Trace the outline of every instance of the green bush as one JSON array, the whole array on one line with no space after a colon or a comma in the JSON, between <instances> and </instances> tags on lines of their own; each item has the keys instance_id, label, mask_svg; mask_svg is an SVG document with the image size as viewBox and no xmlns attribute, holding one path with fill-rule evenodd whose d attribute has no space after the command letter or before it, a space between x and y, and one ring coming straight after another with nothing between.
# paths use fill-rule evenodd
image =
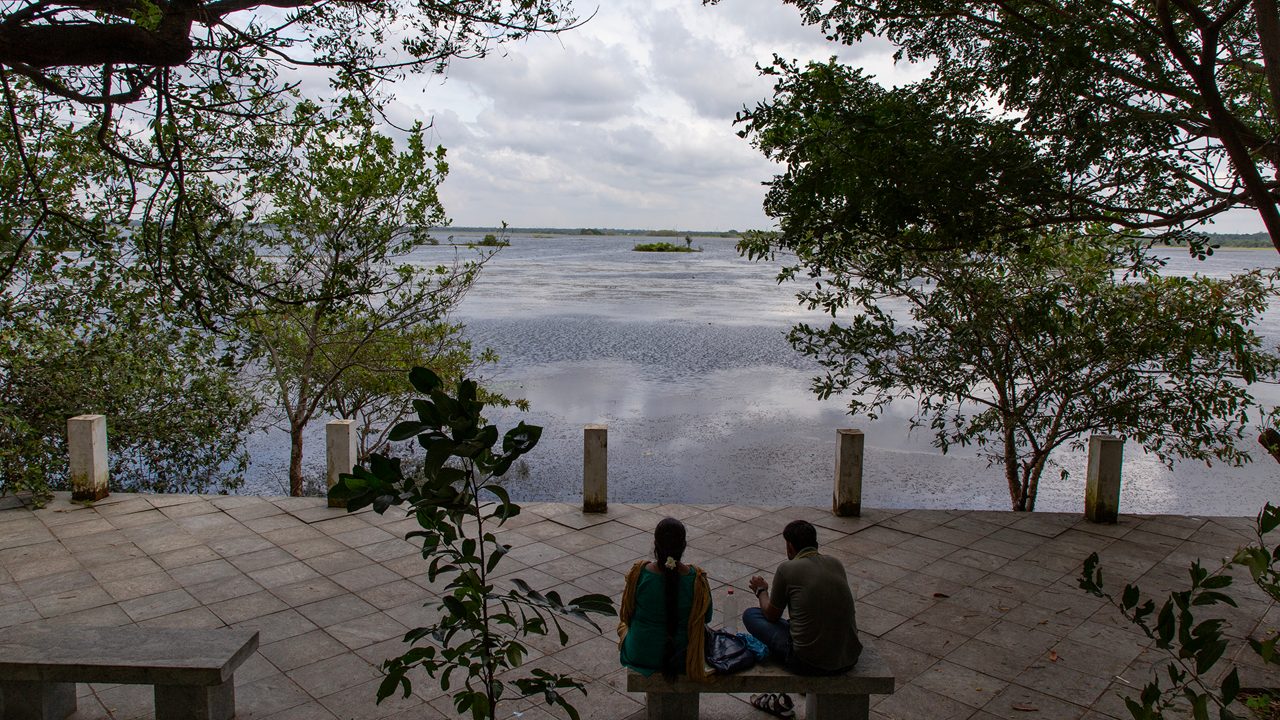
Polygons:
<instances>
[{"instance_id":1,"label":"green bush","mask_svg":"<svg viewBox=\"0 0 1280 720\"><path fill-rule=\"evenodd\" d=\"M638 244L633 247L633 251L646 252L702 252L701 248L694 248L686 246L681 246L666 242L657 242L653 243L644 243Z\"/></svg>"}]
</instances>

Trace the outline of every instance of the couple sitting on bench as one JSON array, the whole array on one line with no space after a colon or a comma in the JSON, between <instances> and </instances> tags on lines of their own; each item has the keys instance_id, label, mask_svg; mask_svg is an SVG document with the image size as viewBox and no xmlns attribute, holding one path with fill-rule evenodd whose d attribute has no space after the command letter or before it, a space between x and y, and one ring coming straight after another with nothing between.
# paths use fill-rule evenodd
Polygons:
<instances>
[{"instance_id":1,"label":"couple sitting on bench","mask_svg":"<svg viewBox=\"0 0 1280 720\"><path fill-rule=\"evenodd\" d=\"M773 587L759 575L751 578L749 584L760 606L745 610L742 620L744 628L768 647L771 655L790 671L802 675L839 675L854 667L863 648L857 635L853 597L841 561L819 554L815 527L800 519L787 525L783 533L787 558L775 572ZM654 534L654 561L640 561L628 572L619 617L619 640L621 664L647 676L660 671L669 681L682 672L694 679L705 679L703 625L712 618L712 603L705 571L681 562L687 533L682 522L668 517L659 523ZM781 717L794 717L792 698L784 693L764 693L751 697L752 706ZM781 617L789 609L790 621Z\"/></svg>"}]
</instances>

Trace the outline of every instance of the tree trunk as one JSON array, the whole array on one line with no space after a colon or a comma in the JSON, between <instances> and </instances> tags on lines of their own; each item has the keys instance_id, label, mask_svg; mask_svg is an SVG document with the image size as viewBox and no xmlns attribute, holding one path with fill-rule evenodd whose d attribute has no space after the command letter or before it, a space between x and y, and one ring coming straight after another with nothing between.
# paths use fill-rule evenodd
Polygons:
<instances>
[{"instance_id":1,"label":"tree trunk","mask_svg":"<svg viewBox=\"0 0 1280 720\"><path fill-rule=\"evenodd\" d=\"M1044 466L1047 460L1047 454L1042 454L1037 457L1034 462L1029 468L1026 483L1026 505L1025 509L1030 512L1035 510L1035 505L1038 492L1038 484L1043 472Z\"/></svg>"},{"instance_id":2,"label":"tree trunk","mask_svg":"<svg viewBox=\"0 0 1280 720\"><path fill-rule=\"evenodd\" d=\"M1003 438L1004 442L1004 466L1010 494L1012 510L1017 511L1025 510L1025 498L1022 485L1019 479L1015 432L1012 419L1007 416L1004 420Z\"/></svg>"},{"instance_id":3,"label":"tree trunk","mask_svg":"<svg viewBox=\"0 0 1280 720\"><path fill-rule=\"evenodd\" d=\"M298 497L303 496L302 452L303 454L303 430L306 425L291 423L290 432L290 439L291 443L290 452L289 479L291 496Z\"/></svg>"},{"instance_id":4,"label":"tree trunk","mask_svg":"<svg viewBox=\"0 0 1280 720\"><path fill-rule=\"evenodd\" d=\"M1258 34L1265 75L1271 92L1272 110L1273 117L1280 120L1280 12L1277 8L1277 0L1253 0L1256 21L1258 26Z\"/></svg>"}]
</instances>

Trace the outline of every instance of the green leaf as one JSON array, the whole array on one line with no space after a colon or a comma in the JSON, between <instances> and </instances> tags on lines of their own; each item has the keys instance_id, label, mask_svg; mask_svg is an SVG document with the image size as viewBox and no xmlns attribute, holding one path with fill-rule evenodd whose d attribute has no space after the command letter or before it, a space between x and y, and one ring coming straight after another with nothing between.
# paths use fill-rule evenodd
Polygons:
<instances>
[{"instance_id":1,"label":"green leaf","mask_svg":"<svg viewBox=\"0 0 1280 720\"><path fill-rule=\"evenodd\" d=\"M1257 522L1259 533L1261 535L1265 535L1270 533L1280 526L1280 508L1267 503L1259 514Z\"/></svg>"},{"instance_id":2,"label":"green leaf","mask_svg":"<svg viewBox=\"0 0 1280 720\"><path fill-rule=\"evenodd\" d=\"M1238 695L1240 687L1239 679L1237 669L1233 667L1223 680L1220 687L1220 695L1224 706L1232 703Z\"/></svg>"},{"instance_id":3,"label":"green leaf","mask_svg":"<svg viewBox=\"0 0 1280 720\"><path fill-rule=\"evenodd\" d=\"M389 440L394 442L403 441L415 437L420 433L429 428L424 423L416 421L403 421L396 424L391 430L388 435Z\"/></svg>"},{"instance_id":4,"label":"green leaf","mask_svg":"<svg viewBox=\"0 0 1280 720\"><path fill-rule=\"evenodd\" d=\"M531 425L521 422L515 427L508 431L503 438L502 451L513 458L529 452L537 445L542 433L542 427Z\"/></svg>"},{"instance_id":5,"label":"green leaf","mask_svg":"<svg viewBox=\"0 0 1280 720\"><path fill-rule=\"evenodd\" d=\"M402 674L391 673L386 676L380 684L377 693L377 703L380 703L395 692L399 687L402 691L402 697L408 697L411 690L411 682Z\"/></svg>"},{"instance_id":6,"label":"green leaf","mask_svg":"<svg viewBox=\"0 0 1280 720\"><path fill-rule=\"evenodd\" d=\"M409 374L409 379L415 390L424 394L429 394L441 387L442 383L438 375L429 369L422 367L414 367Z\"/></svg>"},{"instance_id":7,"label":"green leaf","mask_svg":"<svg viewBox=\"0 0 1280 720\"><path fill-rule=\"evenodd\" d=\"M446 595L440 600L446 609L455 617L463 617L468 614L466 609L461 600L452 595Z\"/></svg>"},{"instance_id":8,"label":"green leaf","mask_svg":"<svg viewBox=\"0 0 1280 720\"><path fill-rule=\"evenodd\" d=\"M1210 720L1208 706L1210 698L1207 694L1196 694L1188 690L1188 698L1192 701L1193 717L1197 720Z\"/></svg>"},{"instance_id":9,"label":"green leaf","mask_svg":"<svg viewBox=\"0 0 1280 720\"><path fill-rule=\"evenodd\" d=\"M1084 562L1082 574L1078 582L1080 587L1091 594L1101 597L1103 594L1102 587L1103 583L1101 570L1099 568L1099 557L1098 553L1094 552L1087 557Z\"/></svg>"}]
</instances>

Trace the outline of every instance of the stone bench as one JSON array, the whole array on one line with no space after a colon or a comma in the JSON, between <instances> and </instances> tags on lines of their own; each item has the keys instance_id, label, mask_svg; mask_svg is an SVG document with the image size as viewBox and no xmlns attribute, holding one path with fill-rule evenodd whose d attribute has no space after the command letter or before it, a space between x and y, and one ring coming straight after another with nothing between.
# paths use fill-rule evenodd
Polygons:
<instances>
[{"instance_id":1,"label":"stone bench","mask_svg":"<svg viewBox=\"0 0 1280 720\"><path fill-rule=\"evenodd\" d=\"M869 694L893 694L895 687L895 677L868 637L863 637L863 651L855 668L845 674L833 676L801 676L788 672L779 665L767 661L741 673L715 677L708 682L697 682L680 675L671 683L658 673L648 677L633 671L628 673L627 691L646 693L648 720L694 720L698 717L700 693L807 693L805 720L869 720Z\"/></svg>"},{"instance_id":2,"label":"stone bench","mask_svg":"<svg viewBox=\"0 0 1280 720\"><path fill-rule=\"evenodd\" d=\"M4 720L61 720L76 711L76 682L154 685L155 720L228 720L235 716L234 671L258 648L258 631L148 628L133 626L103 628L38 624L0 630L0 717Z\"/></svg>"}]
</instances>

